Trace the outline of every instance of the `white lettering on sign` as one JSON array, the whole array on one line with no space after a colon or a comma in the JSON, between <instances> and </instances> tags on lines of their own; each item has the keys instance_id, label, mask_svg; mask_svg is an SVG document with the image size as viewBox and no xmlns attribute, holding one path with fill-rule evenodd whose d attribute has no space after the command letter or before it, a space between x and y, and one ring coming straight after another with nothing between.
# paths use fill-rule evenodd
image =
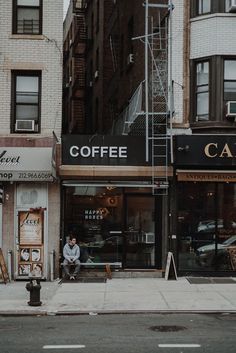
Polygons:
<instances>
[{"instance_id":1,"label":"white lettering on sign","mask_svg":"<svg viewBox=\"0 0 236 353\"><path fill-rule=\"evenodd\" d=\"M76 146L71 146L70 149L70 155L75 158L78 157L88 158L91 157L93 158L98 157L102 158L106 156L110 158L127 158L127 147L125 146L91 146L93 147L85 146L80 147Z\"/></svg>"}]
</instances>

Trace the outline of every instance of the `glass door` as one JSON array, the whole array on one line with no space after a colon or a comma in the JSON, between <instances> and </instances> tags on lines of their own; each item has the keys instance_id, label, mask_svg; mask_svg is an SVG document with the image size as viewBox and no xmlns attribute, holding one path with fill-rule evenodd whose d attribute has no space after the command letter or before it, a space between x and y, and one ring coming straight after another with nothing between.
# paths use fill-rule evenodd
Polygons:
<instances>
[{"instance_id":1,"label":"glass door","mask_svg":"<svg viewBox=\"0 0 236 353\"><path fill-rule=\"evenodd\" d=\"M150 268L155 266L155 233L154 210L155 212L154 203L154 199L152 196L134 195L127 195L126 200L126 228L124 232L125 246L125 268Z\"/></svg>"}]
</instances>

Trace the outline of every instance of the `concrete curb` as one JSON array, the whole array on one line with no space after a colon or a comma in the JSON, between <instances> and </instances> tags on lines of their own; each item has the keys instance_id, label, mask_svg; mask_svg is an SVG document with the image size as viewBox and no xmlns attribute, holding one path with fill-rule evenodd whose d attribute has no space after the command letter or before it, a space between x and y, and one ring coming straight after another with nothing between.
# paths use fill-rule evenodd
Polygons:
<instances>
[{"instance_id":1,"label":"concrete curb","mask_svg":"<svg viewBox=\"0 0 236 353\"><path fill-rule=\"evenodd\" d=\"M4 317L29 316L72 316L89 315L93 316L100 315L135 315L140 314L138 315L151 314L206 314L210 315L217 314L236 314L236 310L118 310L88 311L84 311L58 311L54 312L44 311L1 311L0 316Z\"/></svg>"}]
</instances>

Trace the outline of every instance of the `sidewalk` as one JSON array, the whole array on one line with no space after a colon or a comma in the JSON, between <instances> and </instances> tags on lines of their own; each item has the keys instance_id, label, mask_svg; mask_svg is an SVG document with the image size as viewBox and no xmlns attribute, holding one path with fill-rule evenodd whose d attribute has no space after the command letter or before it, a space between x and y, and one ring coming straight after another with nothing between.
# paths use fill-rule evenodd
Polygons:
<instances>
[{"instance_id":1,"label":"sidewalk","mask_svg":"<svg viewBox=\"0 0 236 353\"><path fill-rule=\"evenodd\" d=\"M122 313L145 312L236 312L236 278L233 279L235 283L225 284L190 284L186 278L182 277L175 281L167 281L161 278L114 278L104 283L68 283L60 284L59 281L49 282L42 282L41 296L42 306L38 307L32 307L27 304L30 294L25 288L26 282L13 282L6 284L0 283L0 315L49 315L93 313Z\"/></svg>"}]
</instances>

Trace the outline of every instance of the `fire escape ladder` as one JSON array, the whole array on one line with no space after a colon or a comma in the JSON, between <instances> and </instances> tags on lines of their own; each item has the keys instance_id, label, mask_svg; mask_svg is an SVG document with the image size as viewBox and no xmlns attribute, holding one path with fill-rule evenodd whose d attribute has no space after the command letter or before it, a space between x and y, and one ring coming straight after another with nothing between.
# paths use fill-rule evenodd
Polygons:
<instances>
[{"instance_id":1,"label":"fire escape ladder","mask_svg":"<svg viewBox=\"0 0 236 353\"><path fill-rule=\"evenodd\" d=\"M168 26L167 19L164 19L164 23L161 23L160 13L159 11L158 25L156 28L153 24L153 19L151 19L151 33L154 34L150 37L149 44L149 49L151 65L150 83L151 99L150 103L151 113L149 121L151 125L150 133L151 147L152 171L152 183L153 187L152 190L155 195L168 195L168 155L169 151L168 147L169 143L168 128L168 121L169 117L168 108Z\"/></svg>"},{"instance_id":2,"label":"fire escape ladder","mask_svg":"<svg viewBox=\"0 0 236 353\"><path fill-rule=\"evenodd\" d=\"M152 165L152 189L153 195L168 195L169 186L168 175L168 168L172 159L172 113L173 109L171 104L172 100L172 87L171 71L170 67L171 65L170 26L171 16L170 14L173 9L172 2L169 0L167 5L150 4L148 0L145 4L146 8L146 31L145 35L146 55L146 73L145 78L146 82L146 92L148 92L148 96L146 99L146 119L148 126L146 129L146 145L148 149L148 158ZM148 7L157 9L155 17L149 17Z\"/></svg>"}]
</instances>

